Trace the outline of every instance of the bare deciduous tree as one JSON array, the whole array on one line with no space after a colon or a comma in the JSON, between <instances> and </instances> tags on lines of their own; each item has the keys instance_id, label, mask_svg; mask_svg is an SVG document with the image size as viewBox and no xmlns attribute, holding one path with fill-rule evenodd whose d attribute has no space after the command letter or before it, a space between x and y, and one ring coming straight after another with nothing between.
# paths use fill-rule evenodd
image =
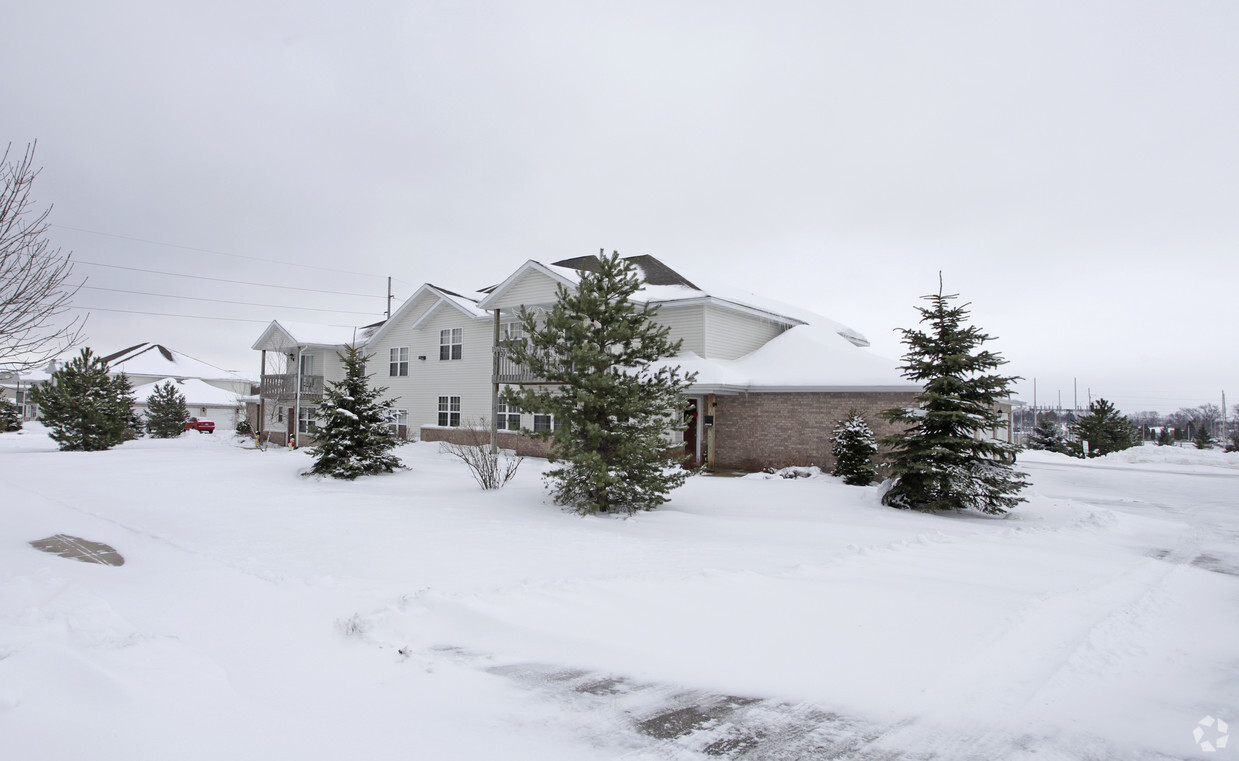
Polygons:
<instances>
[{"instance_id":1,"label":"bare deciduous tree","mask_svg":"<svg viewBox=\"0 0 1239 761\"><path fill-rule=\"evenodd\" d=\"M34 208L31 190L39 171L33 168L35 144L30 144L21 159L9 160L11 145L6 148L0 162L3 184L0 194L0 370L23 371L41 365L49 359L79 343L84 320L75 317L67 322L62 318L80 285L69 282L73 267L68 254L62 255L59 249L51 250L46 237L50 208L40 211Z\"/></svg>"}]
</instances>

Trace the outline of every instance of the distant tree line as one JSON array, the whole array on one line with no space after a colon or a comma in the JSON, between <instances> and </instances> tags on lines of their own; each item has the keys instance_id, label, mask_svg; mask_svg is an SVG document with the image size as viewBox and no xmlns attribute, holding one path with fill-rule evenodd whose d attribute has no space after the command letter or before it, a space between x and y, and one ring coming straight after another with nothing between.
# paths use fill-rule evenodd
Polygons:
<instances>
[{"instance_id":1,"label":"distant tree line","mask_svg":"<svg viewBox=\"0 0 1239 761\"><path fill-rule=\"evenodd\" d=\"M1123 415L1108 401L1101 399L1091 404L1087 412L1076 413L1072 410L1041 409L1035 411L1036 424L1032 422L1035 410L1027 409L1017 411L1016 428L1032 429L1025 442L1027 448L1058 451L1084 457L1082 441L1090 441L1090 457L1097 441L1104 439L1102 454L1147 442L1168 445L1192 443L1202 449L1222 445L1228 451L1239 451L1239 404L1234 406L1224 421L1221 406L1213 404L1204 404L1164 414L1153 411L1143 411Z\"/></svg>"}]
</instances>

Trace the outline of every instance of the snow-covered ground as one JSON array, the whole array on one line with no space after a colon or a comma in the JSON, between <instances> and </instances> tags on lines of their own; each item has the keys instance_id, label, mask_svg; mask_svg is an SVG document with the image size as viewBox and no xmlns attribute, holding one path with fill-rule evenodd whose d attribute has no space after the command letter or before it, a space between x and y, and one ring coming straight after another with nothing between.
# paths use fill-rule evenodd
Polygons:
<instances>
[{"instance_id":1,"label":"snow-covered ground","mask_svg":"<svg viewBox=\"0 0 1239 761\"><path fill-rule=\"evenodd\" d=\"M260 451L226 435L133 441L106 453L60 453L35 424L0 436L0 748L11 759L539 759L1109 759L1239 758L1239 741L1211 753L1193 735L1206 715L1239 726L1239 455L1146 448L1088 462L1030 452L1020 459L1034 482L1029 501L1008 518L909 514L881 507L872 488L848 487L831 478L693 477L663 509L629 519L571 517L546 501L534 459L503 492L481 492L459 463L428 443L400 449L409 471L347 483L301 477L310 461L306 452ZM59 533L105 542L125 556L121 567L81 563L36 551L28 543ZM1217 721L1201 729L1202 741L1220 743Z\"/></svg>"}]
</instances>

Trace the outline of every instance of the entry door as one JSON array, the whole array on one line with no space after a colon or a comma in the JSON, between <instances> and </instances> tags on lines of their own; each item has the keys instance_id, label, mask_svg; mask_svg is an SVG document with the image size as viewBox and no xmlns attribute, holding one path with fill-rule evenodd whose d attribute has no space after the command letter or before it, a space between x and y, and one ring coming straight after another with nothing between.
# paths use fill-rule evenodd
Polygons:
<instances>
[{"instance_id":1,"label":"entry door","mask_svg":"<svg viewBox=\"0 0 1239 761\"><path fill-rule=\"evenodd\" d=\"M698 463L698 401L695 397L688 400L688 407L684 412L683 424L684 428L683 434L684 448L684 466L689 467L696 467Z\"/></svg>"}]
</instances>

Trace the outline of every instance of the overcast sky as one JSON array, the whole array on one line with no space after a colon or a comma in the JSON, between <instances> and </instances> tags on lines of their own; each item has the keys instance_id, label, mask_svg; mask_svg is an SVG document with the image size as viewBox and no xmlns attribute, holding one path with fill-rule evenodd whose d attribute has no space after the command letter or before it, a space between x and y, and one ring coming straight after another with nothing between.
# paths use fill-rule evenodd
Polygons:
<instances>
[{"instance_id":1,"label":"overcast sky","mask_svg":"<svg viewBox=\"0 0 1239 761\"><path fill-rule=\"evenodd\" d=\"M492 285L529 258L547 262L604 250L657 256L687 276L732 283L824 314L867 334L877 354L900 357L899 328L916 325L918 298L944 284L972 304L972 322L992 334L1025 400L1053 403L1103 396L1129 412L1239 401L1236 307L1239 277L1239 3L1232 2L667 2L317 2L111 3L46 1L10 4L0 56L0 142L38 142L36 197L53 208L52 244L74 254L91 347L104 354L148 339L227 368L257 373L259 356L248 348L271 318L350 325L381 319L388 275L399 298L426 282L461 291Z\"/></svg>"}]
</instances>

